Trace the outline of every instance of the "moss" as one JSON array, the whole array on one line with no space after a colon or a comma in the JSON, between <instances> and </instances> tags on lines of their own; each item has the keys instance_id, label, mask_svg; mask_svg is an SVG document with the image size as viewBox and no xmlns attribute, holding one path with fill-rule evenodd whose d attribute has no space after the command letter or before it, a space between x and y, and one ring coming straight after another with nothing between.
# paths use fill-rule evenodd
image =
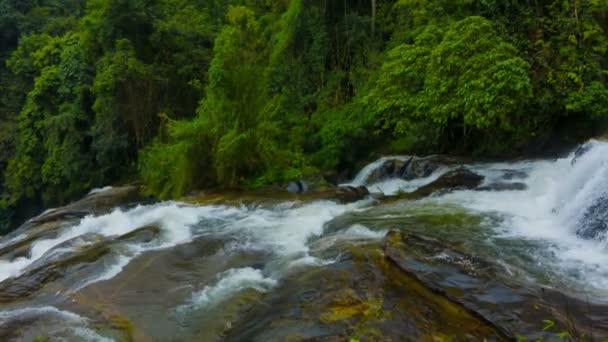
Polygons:
<instances>
[{"instance_id":1,"label":"moss","mask_svg":"<svg viewBox=\"0 0 608 342\"><path fill-rule=\"evenodd\" d=\"M356 316L371 317L377 317L381 314L383 301L382 298L373 298L366 300L362 299L351 289L345 289L336 295L331 304L324 308L325 313L322 313L320 317L323 322L333 322L345 320Z\"/></svg>"},{"instance_id":2,"label":"moss","mask_svg":"<svg viewBox=\"0 0 608 342\"><path fill-rule=\"evenodd\" d=\"M120 330L124 333L125 337L125 341L130 342L134 340L133 335L134 337L135 327L133 322L125 316L120 314L114 314L109 318L112 328Z\"/></svg>"},{"instance_id":3,"label":"moss","mask_svg":"<svg viewBox=\"0 0 608 342\"><path fill-rule=\"evenodd\" d=\"M31 341L34 342L52 342L52 341L49 337L43 336L37 336Z\"/></svg>"}]
</instances>

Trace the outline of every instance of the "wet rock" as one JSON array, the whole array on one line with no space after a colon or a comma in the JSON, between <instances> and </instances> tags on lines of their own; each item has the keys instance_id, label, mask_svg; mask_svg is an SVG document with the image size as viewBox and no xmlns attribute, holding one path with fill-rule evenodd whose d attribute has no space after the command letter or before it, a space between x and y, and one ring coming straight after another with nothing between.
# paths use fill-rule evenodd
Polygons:
<instances>
[{"instance_id":1,"label":"wet rock","mask_svg":"<svg viewBox=\"0 0 608 342\"><path fill-rule=\"evenodd\" d=\"M287 191L291 193L296 193L301 192L299 181L290 181L287 187Z\"/></svg>"},{"instance_id":2,"label":"wet rock","mask_svg":"<svg viewBox=\"0 0 608 342\"><path fill-rule=\"evenodd\" d=\"M528 188L527 184L517 182L513 183L503 182L499 182L495 183L492 183L478 188L478 190L483 191L520 191L527 190Z\"/></svg>"},{"instance_id":3,"label":"wet rock","mask_svg":"<svg viewBox=\"0 0 608 342\"><path fill-rule=\"evenodd\" d=\"M418 189L413 193L417 196L427 196L438 191L448 191L466 189L473 189L479 186L484 181L484 177L473 172L468 169L462 167L457 169L450 171L443 175L433 182Z\"/></svg>"},{"instance_id":4,"label":"wet rock","mask_svg":"<svg viewBox=\"0 0 608 342\"><path fill-rule=\"evenodd\" d=\"M386 179L399 178L406 180L410 180L427 177L440 168L457 163L456 159L444 156L436 156L420 157L413 156L409 157L402 157L388 158L378 168L371 172L367 179L367 183L370 184L378 182Z\"/></svg>"},{"instance_id":5,"label":"wet rock","mask_svg":"<svg viewBox=\"0 0 608 342\"><path fill-rule=\"evenodd\" d=\"M512 339L517 335L525 336L531 340L553 340L556 336L551 331L542 331L538 327L544 317L549 317L556 322L556 331L563 331L574 325L587 333L591 325L598 329L598 322L604 322L599 317L607 316L602 308L606 304L592 304L569 297L557 290L539 289L520 283L504 274L500 265L457 250L437 240L409 233L403 233L399 231L391 231L385 236L383 249L387 259L394 265L410 276L418 280L428 289L447 300L460 306L472 315L489 325L493 326L504 338ZM586 310L584 305L591 305Z\"/></svg>"},{"instance_id":6,"label":"wet rock","mask_svg":"<svg viewBox=\"0 0 608 342\"><path fill-rule=\"evenodd\" d=\"M528 174L526 172L519 170L502 170L503 172L502 179L507 180L520 179L524 179L528 178Z\"/></svg>"},{"instance_id":7,"label":"wet rock","mask_svg":"<svg viewBox=\"0 0 608 342\"><path fill-rule=\"evenodd\" d=\"M491 278L495 276L493 265L486 261L473 255L467 254L452 250L447 246L438 240L414 234L408 234L393 230L388 232L384 239L384 250L389 259L395 261L401 258L414 256L430 264L447 265L453 266L463 273L472 276L484 276Z\"/></svg>"},{"instance_id":8,"label":"wet rock","mask_svg":"<svg viewBox=\"0 0 608 342\"><path fill-rule=\"evenodd\" d=\"M374 243L345 249L337 262L322 268L311 268L293 274L283 281L279 287L268 293L261 303L244 313L226 334L225 341L288 341L292 340L347 341L353 338L363 341L403 341L438 340L447 336L455 340L503 340L503 336L492 327L443 297L432 292L415 279L402 272L387 261Z\"/></svg>"},{"instance_id":9,"label":"wet rock","mask_svg":"<svg viewBox=\"0 0 608 342\"><path fill-rule=\"evenodd\" d=\"M25 226L35 225L55 221L63 221L71 219L79 219L85 216L93 214L98 215L109 211L117 207L130 205L139 202L150 200L142 195L138 186L128 185L128 186L109 188L98 192L92 193L77 201L63 207L50 210L26 222Z\"/></svg>"},{"instance_id":10,"label":"wet rock","mask_svg":"<svg viewBox=\"0 0 608 342\"><path fill-rule=\"evenodd\" d=\"M132 260L121 272L111 279L94 283L78 291L65 305L67 310L80 313L96 322L106 322L119 313L130 320L134 333L144 337L138 339L134 337L133 341L221 341L222 332L230 327L233 317L238 316L239 310L246 310L250 304L257 304L263 294L253 289L244 289L224 299L210 311L192 306L194 294L217 283L219 275L228 270L250 267L255 268L265 264L271 255L264 251L235 251L233 244L238 244L238 240L224 240L205 237L172 248L149 251Z\"/></svg>"},{"instance_id":11,"label":"wet rock","mask_svg":"<svg viewBox=\"0 0 608 342\"><path fill-rule=\"evenodd\" d=\"M129 242L147 243L151 242L157 238L161 234L161 229L157 226L144 226L146 227L139 228L133 231L123 235L116 239L116 241Z\"/></svg>"},{"instance_id":12,"label":"wet rock","mask_svg":"<svg viewBox=\"0 0 608 342\"><path fill-rule=\"evenodd\" d=\"M356 187L352 186L341 186L336 189L335 196L336 199L343 203L349 203L358 201L370 195L369 190L364 186L360 186Z\"/></svg>"},{"instance_id":13,"label":"wet rock","mask_svg":"<svg viewBox=\"0 0 608 342\"><path fill-rule=\"evenodd\" d=\"M102 244L91 246L85 248L77 254L44 265L31 270L15 278L10 278L0 283L0 303L8 303L14 301L31 297L33 295L51 282L78 268L80 268L87 264L94 262L110 252L110 248L106 245Z\"/></svg>"},{"instance_id":14,"label":"wet rock","mask_svg":"<svg viewBox=\"0 0 608 342\"><path fill-rule=\"evenodd\" d=\"M406 159L402 158L386 159L380 166L370 173L366 181L369 185L387 179L396 178L400 178L401 176L412 162L414 157L410 157Z\"/></svg>"},{"instance_id":15,"label":"wet rock","mask_svg":"<svg viewBox=\"0 0 608 342\"><path fill-rule=\"evenodd\" d=\"M331 298L331 302L323 308L323 312L319 316L320 320L326 323L331 323L339 321L343 321L360 315L364 316L379 315L382 309L382 300L378 298L361 298L361 296L351 288L348 288L341 291L339 291Z\"/></svg>"},{"instance_id":16,"label":"wet rock","mask_svg":"<svg viewBox=\"0 0 608 342\"><path fill-rule=\"evenodd\" d=\"M298 180L296 181L290 181L287 187L287 191L291 193L300 193L307 192L309 189L308 183L306 181L302 180Z\"/></svg>"},{"instance_id":17,"label":"wet rock","mask_svg":"<svg viewBox=\"0 0 608 342\"><path fill-rule=\"evenodd\" d=\"M25 238L17 241L13 243L0 248L0 258L5 259L11 261L16 258L23 257L29 257L32 243L43 239L51 239L56 237L58 233L56 229L52 230L43 230L33 233L29 235Z\"/></svg>"}]
</instances>

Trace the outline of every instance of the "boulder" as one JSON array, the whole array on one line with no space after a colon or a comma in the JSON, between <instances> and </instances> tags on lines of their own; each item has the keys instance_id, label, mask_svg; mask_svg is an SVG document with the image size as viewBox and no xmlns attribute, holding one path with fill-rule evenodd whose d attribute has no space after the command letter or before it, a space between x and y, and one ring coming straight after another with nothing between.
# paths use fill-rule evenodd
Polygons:
<instances>
[{"instance_id":1,"label":"boulder","mask_svg":"<svg viewBox=\"0 0 608 342\"><path fill-rule=\"evenodd\" d=\"M406 159L397 157L384 160L381 165L371 172L366 180L367 184L371 184L376 183L382 181L386 179L396 178L400 178L402 174L407 168L411 163L414 157L410 157Z\"/></svg>"},{"instance_id":2,"label":"boulder","mask_svg":"<svg viewBox=\"0 0 608 342\"><path fill-rule=\"evenodd\" d=\"M367 180L367 185L388 179L400 178L406 180L410 180L427 177L440 168L455 164L459 161L449 157L437 155L434 156L420 157L413 156L409 157L398 157L386 158L379 167L370 173Z\"/></svg>"},{"instance_id":3,"label":"boulder","mask_svg":"<svg viewBox=\"0 0 608 342\"><path fill-rule=\"evenodd\" d=\"M141 203L147 200L141 193L139 187L134 185L127 185L127 186L108 188L92 193L77 201L60 208L52 209L28 221L25 225L38 224L54 221L74 219L78 219L88 215L94 214L99 215L110 211L118 206L125 206L137 203Z\"/></svg>"},{"instance_id":4,"label":"boulder","mask_svg":"<svg viewBox=\"0 0 608 342\"><path fill-rule=\"evenodd\" d=\"M473 189L479 186L484 181L484 177L473 172L466 168L462 167L446 173L433 182L418 189L413 193L417 196L427 196L438 191L448 191L466 189Z\"/></svg>"},{"instance_id":5,"label":"boulder","mask_svg":"<svg viewBox=\"0 0 608 342\"><path fill-rule=\"evenodd\" d=\"M513 183L503 182L495 182L497 183L492 183L478 188L477 190L484 191L521 191L526 190L529 188L526 184L518 182Z\"/></svg>"},{"instance_id":6,"label":"boulder","mask_svg":"<svg viewBox=\"0 0 608 342\"><path fill-rule=\"evenodd\" d=\"M369 190L364 186L360 186L356 187L352 186L341 186L336 189L335 198L342 203L349 203L358 201L370 195Z\"/></svg>"},{"instance_id":7,"label":"boulder","mask_svg":"<svg viewBox=\"0 0 608 342\"><path fill-rule=\"evenodd\" d=\"M291 193L301 193L302 191L302 187L300 181L290 181L288 185L286 190Z\"/></svg>"}]
</instances>

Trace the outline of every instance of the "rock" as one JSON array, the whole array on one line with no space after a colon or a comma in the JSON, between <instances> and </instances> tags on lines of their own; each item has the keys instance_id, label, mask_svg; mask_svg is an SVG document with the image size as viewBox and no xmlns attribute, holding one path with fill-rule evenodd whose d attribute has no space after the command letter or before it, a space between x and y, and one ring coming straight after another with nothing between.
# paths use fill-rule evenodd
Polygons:
<instances>
[{"instance_id":1,"label":"rock","mask_svg":"<svg viewBox=\"0 0 608 342\"><path fill-rule=\"evenodd\" d=\"M224 341L348 341L354 338L363 341L424 341L440 340L439 336L447 336L456 341L473 341L478 340L503 341L503 335L494 327L462 308L459 304L450 302L427 288L416 279L389 263L377 244L345 247L336 262L327 267L306 269L292 274L283 279L278 287L266 294L258 305L244 311L238 322L233 322L231 330L227 332Z\"/></svg>"},{"instance_id":2,"label":"rock","mask_svg":"<svg viewBox=\"0 0 608 342\"><path fill-rule=\"evenodd\" d=\"M484 177L473 172L468 169L462 167L457 169L450 171L443 175L433 182L418 189L413 193L417 196L427 196L438 191L449 191L461 189L473 189L479 186L484 181Z\"/></svg>"},{"instance_id":3,"label":"rock","mask_svg":"<svg viewBox=\"0 0 608 342\"><path fill-rule=\"evenodd\" d=\"M380 166L370 173L366 181L368 185L379 182L386 179L396 178L400 178L403 173L407 168L412 161L414 157L409 157L409 159L398 158L390 159L385 160Z\"/></svg>"},{"instance_id":4,"label":"rock","mask_svg":"<svg viewBox=\"0 0 608 342\"><path fill-rule=\"evenodd\" d=\"M399 178L406 180L410 180L427 177L440 168L452 165L458 162L457 160L449 157L436 155L437 156L418 157L414 156L408 157L401 157L387 158L380 166L370 173L366 182L370 184L388 179Z\"/></svg>"},{"instance_id":5,"label":"rock","mask_svg":"<svg viewBox=\"0 0 608 342\"><path fill-rule=\"evenodd\" d=\"M117 238L116 241L128 242L149 243L156 239L161 233L161 229L157 226L145 226L132 231Z\"/></svg>"},{"instance_id":6,"label":"rock","mask_svg":"<svg viewBox=\"0 0 608 342\"><path fill-rule=\"evenodd\" d=\"M559 327L553 331L563 329L572 323L579 327L587 326L582 330L589 331L590 321L597 328L597 322L604 322L592 315L605 316L605 303L584 308L591 303L572 298L555 290L545 289L539 292L537 288L525 285L505 274L503 268L496 262L479 258L445 242L413 233L405 233L398 231L390 231L385 238L383 252L390 264L398 268L438 296L444 298L488 326L493 327L500 337L496 340L515 340L516 334L539 340L552 340L556 337L553 332L538 331L539 317L551 316Z\"/></svg>"},{"instance_id":7,"label":"rock","mask_svg":"<svg viewBox=\"0 0 608 342\"><path fill-rule=\"evenodd\" d=\"M49 230L42 230L34 233L30 235L23 239L17 241L13 243L0 248L0 258L11 260L21 257L30 257L31 244L34 242L45 239L51 239L55 238L58 234L57 229L51 229Z\"/></svg>"},{"instance_id":8,"label":"rock","mask_svg":"<svg viewBox=\"0 0 608 342\"><path fill-rule=\"evenodd\" d=\"M520 191L527 190L528 186L526 184L518 182L514 183L502 182L498 182L496 183L492 183L485 186L480 187L476 190L485 191Z\"/></svg>"},{"instance_id":9,"label":"rock","mask_svg":"<svg viewBox=\"0 0 608 342\"><path fill-rule=\"evenodd\" d=\"M399 171L398 169L399 177L406 180L412 180L418 178L424 178L429 176L438 169L447 165L451 163L445 158L441 156L430 156L421 158L417 157L413 157L408 164L403 166Z\"/></svg>"},{"instance_id":10,"label":"rock","mask_svg":"<svg viewBox=\"0 0 608 342\"><path fill-rule=\"evenodd\" d=\"M142 195L138 186L132 185L110 188L90 194L77 201L60 208L52 209L26 222L24 226L35 224L40 224L53 221L73 219L78 219L88 215L105 213L113 209L118 206L123 206L135 203L140 203L146 199Z\"/></svg>"},{"instance_id":11,"label":"rock","mask_svg":"<svg viewBox=\"0 0 608 342\"><path fill-rule=\"evenodd\" d=\"M364 186L360 186L356 187L352 186L341 186L336 189L335 198L343 203L349 203L358 201L366 197L371 194L368 189Z\"/></svg>"},{"instance_id":12,"label":"rock","mask_svg":"<svg viewBox=\"0 0 608 342\"><path fill-rule=\"evenodd\" d=\"M110 248L104 244L96 244L98 245L88 246L78 253L57 261L34 268L15 278L10 278L0 283L0 303L7 303L31 297L43 288L49 283L76 269L81 269L84 265L92 263L96 261L110 252Z\"/></svg>"},{"instance_id":13,"label":"rock","mask_svg":"<svg viewBox=\"0 0 608 342\"><path fill-rule=\"evenodd\" d=\"M505 180L522 179L526 179L529 175L525 172L520 170L502 170L503 174L501 178Z\"/></svg>"},{"instance_id":14,"label":"rock","mask_svg":"<svg viewBox=\"0 0 608 342\"><path fill-rule=\"evenodd\" d=\"M301 192L301 189L299 181L290 181L287 187L287 191L291 193L297 193Z\"/></svg>"},{"instance_id":15,"label":"rock","mask_svg":"<svg viewBox=\"0 0 608 342\"><path fill-rule=\"evenodd\" d=\"M318 191L328 189L332 187L329 183L328 184L322 176L316 176L309 179L305 180L290 181L286 190L291 193L306 193L310 191Z\"/></svg>"}]
</instances>

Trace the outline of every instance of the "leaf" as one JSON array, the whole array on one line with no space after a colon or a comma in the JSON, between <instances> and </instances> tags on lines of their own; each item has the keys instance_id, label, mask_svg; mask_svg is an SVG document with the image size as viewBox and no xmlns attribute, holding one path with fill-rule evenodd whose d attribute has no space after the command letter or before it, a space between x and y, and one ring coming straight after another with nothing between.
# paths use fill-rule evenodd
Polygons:
<instances>
[{"instance_id":1,"label":"leaf","mask_svg":"<svg viewBox=\"0 0 608 342\"><path fill-rule=\"evenodd\" d=\"M555 322L551 320L546 319L542 321L546 325L541 329L544 331L546 331L554 327L555 326Z\"/></svg>"}]
</instances>

